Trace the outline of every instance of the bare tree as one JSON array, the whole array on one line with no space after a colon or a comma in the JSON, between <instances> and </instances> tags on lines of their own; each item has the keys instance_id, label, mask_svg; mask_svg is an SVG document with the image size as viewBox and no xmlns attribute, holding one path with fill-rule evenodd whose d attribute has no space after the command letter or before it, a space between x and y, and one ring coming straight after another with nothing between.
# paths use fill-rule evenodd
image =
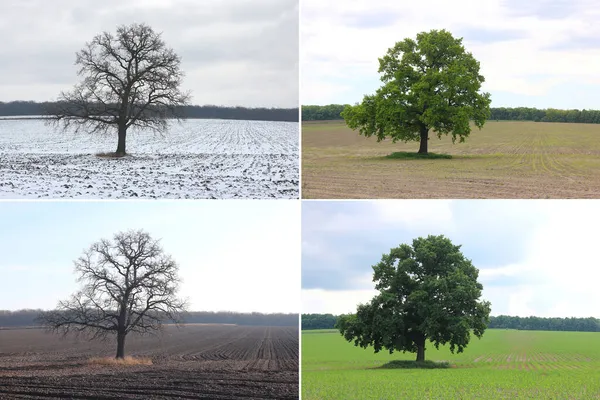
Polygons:
<instances>
[{"instance_id":1,"label":"bare tree","mask_svg":"<svg viewBox=\"0 0 600 400\"><path fill-rule=\"evenodd\" d=\"M180 119L181 115L177 110L189 102L190 94L181 92L179 88L184 74L180 68L181 59L172 49L167 48L160 34L155 33L152 28L144 24L133 24L129 26L119 26L115 35L105 32L97 36L82 50L77 53L75 65L79 67L78 75L83 77L83 81L75 86L71 92L61 92L57 104L48 111L51 118L47 121L65 130L74 128L76 132L83 130L95 133L118 132L118 144L115 156L126 155L126 139L127 131L131 126L160 133L165 132L168 127L167 118Z\"/></svg>"},{"instance_id":2,"label":"bare tree","mask_svg":"<svg viewBox=\"0 0 600 400\"><path fill-rule=\"evenodd\" d=\"M37 318L48 330L66 335L71 332L87 334L93 339L105 339L111 335L117 335L117 349L116 358L123 358L125 353L125 337L131 332L136 332L141 334L150 333L161 329L163 321L179 322L181 313L185 311L185 302L176 297L179 281L177 273L178 267L172 257L164 253L158 241L153 239L144 231L117 232L112 241L103 239L93 244L75 263L75 271L79 274L78 281L83 283L83 288L66 301L61 301L55 310L43 312Z\"/></svg>"}]
</instances>

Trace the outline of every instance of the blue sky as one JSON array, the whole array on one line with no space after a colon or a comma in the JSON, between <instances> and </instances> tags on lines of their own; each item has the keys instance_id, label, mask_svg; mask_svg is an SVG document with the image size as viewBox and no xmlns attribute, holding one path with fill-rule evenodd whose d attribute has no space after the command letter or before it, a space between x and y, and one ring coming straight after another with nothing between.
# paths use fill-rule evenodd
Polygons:
<instances>
[{"instance_id":1,"label":"blue sky","mask_svg":"<svg viewBox=\"0 0 600 400\"><path fill-rule=\"evenodd\" d=\"M414 238L431 234L444 234L456 244L462 245L462 251L480 271L480 281L484 286L483 297L492 302L492 315L506 314L517 315L600 317L600 298L597 294L597 283L600 277L599 263L596 252L597 242L591 228L600 224L600 201L468 200L455 201L435 200L381 200L342 202L303 201L302 213L302 313L321 312L339 313L352 312L358 303L370 300L374 296L371 266L380 261L382 255L402 243L410 243Z\"/></svg>"},{"instance_id":2,"label":"blue sky","mask_svg":"<svg viewBox=\"0 0 600 400\"><path fill-rule=\"evenodd\" d=\"M145 229L154 238L160 239L165 252L171 254L180 266L180 275L183 279L180 296L189 299L191 310L258 312L299 312L300 248L300 202L283 200L273 201L230 200L216 201L179 201L31 202L0 202L0 309L53 308L59 300L65 299L78 289L73 263L91 244L100 239L112 237L116 232L132 229Z\"/></svg>"},{"instance_id":3,"label":"blue sky","mask_svg":"<svg viewBox=\"0 0 600 400\"><path fill-rule=\"evenodd\" d=\"M464 46L481 62L481 72L486 79L482 89L492 94L492 107L527 107L573 109L599 109L600 77L596 71L600 61L600 26L597 22L600 15L600 5L594 0L488 0L481 2L474 0L422 0L416 3L392 0L355 0L340 7L337 2L317 0L303 0L301 11L301 104L355 103L361 101L364 95L373 93L380 85L378 70L378 58L397 42L409 37L415 39L417 33L434 29L447 29L457 37L462 37Z\"/></svg>"}]
</instances>

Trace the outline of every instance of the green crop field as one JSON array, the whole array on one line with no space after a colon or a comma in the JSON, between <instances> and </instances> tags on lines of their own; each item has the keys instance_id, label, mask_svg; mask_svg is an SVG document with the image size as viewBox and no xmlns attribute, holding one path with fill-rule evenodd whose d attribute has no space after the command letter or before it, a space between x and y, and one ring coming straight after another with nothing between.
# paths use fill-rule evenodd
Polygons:
<instances>
[{"instance_id":1,"label":"green crop field","mask_svg":"<svg viewBox=\"0 0 600 400\"><path fill-rule=\"evenodd\" d=\"M331 399L600 399L600 333L497 330L491 329L486 331L481 341L474 337L463 353L454 355L446 348L435 349L431 344L427 346L426 359L450 362L450 369L404 369L384 368L392 360L414 360L415 354L399 353L390 354L385 350L377 354L371 349L363 349L345 341L336 330L302 331L302 400Z\"/></svg>"},{"instance_id":2,"label":"green crop field","mask_svg":"<svg viewBox=\"0 0 600 400\"><path fill-rule=\"evenodd\" d=\"M373 138L366 138L346 127L343 121L321 121L302 123L302 197L308 198L600 198L600 124L553 123L500 121L488 121L481 132L475 127L466 142L453 144L449 137L438 138L430 133L429 151L453 158L424 159L389 156L395 153L416 153L419 146L418 142L394 143L388 140L379 143Z\"/></svg>"}]
</instances>

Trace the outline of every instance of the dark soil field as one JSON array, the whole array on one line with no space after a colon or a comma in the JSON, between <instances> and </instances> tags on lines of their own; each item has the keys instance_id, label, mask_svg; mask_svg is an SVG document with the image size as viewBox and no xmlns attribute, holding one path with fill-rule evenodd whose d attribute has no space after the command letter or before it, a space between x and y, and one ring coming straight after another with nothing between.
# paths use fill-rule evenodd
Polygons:
<instances>
[{"instance_id":1,"label":"dark soil field","mask_svg":"<svg viewBox=\"0 0 600 400\"><path fill-rule=\"evenodd\" d=\"M172 326L166 327L162 335L141 337L129 335L126 344L127 356L150 358L153 365L103 365L89 361L95 357L113 357L117 341L99 342L69 337L64 339L37 329L0 330L0 399L32 399L36 398L77 399L297 399L299 395L298 356L299 352L298 327L259 327L228 325L186 325L180 328Z\"/></svg>"},{"instance_id":2,"label":"dark soil field","mask_svg":"<svg viewBox=\"0 0 600 400\"><path fill-rule=\"evenodd\" d=\"M453 144L450 137L439 138L430 132L429 151L438 154L451 156L451 159L429 159L399 158L396 153L416 153L420 145L416 142L403 143L387 140L379 143L373 138L366 138L348 128L343 121L321 121L302 123L302 197L312 199L440 198L451 199L476 198L600 198L600 124L523 122L511 121L488 121L481 131L474 127L466 142Z\"/></svg>"}]
</instances>

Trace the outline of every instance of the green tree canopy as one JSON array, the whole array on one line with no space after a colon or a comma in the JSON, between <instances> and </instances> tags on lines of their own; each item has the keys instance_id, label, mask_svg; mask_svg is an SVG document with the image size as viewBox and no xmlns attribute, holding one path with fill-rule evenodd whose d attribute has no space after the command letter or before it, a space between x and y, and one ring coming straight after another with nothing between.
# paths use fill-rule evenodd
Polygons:
<instances>
[{"instance_id":1,"label":"green tree canopy","mask_svg":"<svg viewBox=\"0 0 600 400\"><path fill-rule=\"evenodd\" d=\"M425 341L430 340L437 347L449 343L451 352L461 352L469 344L471 331L479 338L483 335L489 320L490 302L479 300L483 287L478 281L478 271L460 251L461 246L453 245L449 239L442 235L414 239L412 245L403 244L384 255L379 263L373 266L375 287L380 292L369 303L359 305L356 314L343 315L339 317L336 326L347 341L364 348L373 346L375 353L384 348L391 353L397 351L417 353L417 361L425 361Z\"/></svg>"},{"instance_id":2,"label":"green tree canopy","mask_svg":"<svg viewBox=\"0 0 600 400\"><path fill-rule=\"evenodd\" d=\"M491 102L489 93L478 93L485 78L479 74L480 64L471 53L466 52L461 39L454 38L447 30L434 30L418 33L416 41L408 38L389 49L384 57L379 59L379 71L383 85L374 95L366 95L362 103L345 107L342 116L350 128L367 137L376 136L379 142L389 137L394 141L420 141L419 153L426 154L428 150L429 131L434 130L439 139L443 135L451 134L454 143L458 137L461 143L471 133L470 119L481 129L490 115L489 106Z\"/></svg>"}]
</instances>

